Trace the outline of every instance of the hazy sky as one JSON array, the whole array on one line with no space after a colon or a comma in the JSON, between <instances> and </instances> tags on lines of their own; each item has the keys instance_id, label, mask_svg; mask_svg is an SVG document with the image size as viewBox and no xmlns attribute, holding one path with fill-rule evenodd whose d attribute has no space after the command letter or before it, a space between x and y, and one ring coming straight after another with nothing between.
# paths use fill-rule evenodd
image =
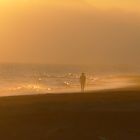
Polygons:
<instances>
[{"instance_id":1,"label":"hazy sky","mask_svg":"<svg viewBox=\"0 0 140 140\"><path fill-rule=\"evenodd\" d=\"M139 64L140 60L140 8L139 10L140 0L0 0L0 62L33 62L57 64L127 64Z\"/></svg>"}]
</instances>

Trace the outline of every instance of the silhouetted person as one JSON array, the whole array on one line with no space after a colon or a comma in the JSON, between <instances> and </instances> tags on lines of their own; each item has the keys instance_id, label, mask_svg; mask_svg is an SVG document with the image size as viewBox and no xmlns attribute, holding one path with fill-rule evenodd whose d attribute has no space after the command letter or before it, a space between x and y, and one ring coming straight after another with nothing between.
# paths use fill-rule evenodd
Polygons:
<instances>
[{"instance_id":1,"label":"silhouetted person","mask_svg":"<svg viewBox=\"0 0 140 140\"><path fill-rule=\"evenodd\" d=\"M82 73L80 77L81 90L81 92L84 92L86 82L86 78L85 73Z\"/></svg>"}]
</instances>

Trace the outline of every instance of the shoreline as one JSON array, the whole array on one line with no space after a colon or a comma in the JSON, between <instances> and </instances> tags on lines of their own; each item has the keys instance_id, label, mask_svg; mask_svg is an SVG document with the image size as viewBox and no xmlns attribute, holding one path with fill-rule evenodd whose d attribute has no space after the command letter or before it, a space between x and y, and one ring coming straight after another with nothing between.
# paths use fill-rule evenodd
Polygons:
<instances>
[{"instance_id":1,"label":"shoreline","mask_svg":"<svg viewBox=\"0 0 140 140\"><path fill-rule=\"evenodd\" d=\"M78 94L88 94L103 93L112 92L116 91L114 92L119 91L117 92L126 91L132 91L130 92L136 91L140 91L140 86L127 86L125 87L115 88L105 89L91 90L85 90L85 92L77 91L68 91L70 92L66 91L67 92L63 91L63 92L58 91L60 92L56 92L52 93L54 92L46 93L31 93L27 94L29 93L25 94L9 95L0 95L0 98L16 97L18 97L30 96L34 96L49 95L63 95Z\"/></svg>"},{"instance_id":2,"label":"shoreline","mask_svg":"<svg viewBox=\"0 0 140 140\"><path fill-rule=\"evenodd\" d=\"M50 94L69 93L80 92L80 83L75 81L76 82L72 81L77 79L73 79L71 82L70 78L66 79L60 79L57 81L58 80L54 79L53 78L52 86L48 84L41 78L38 79L42 81L35 82L31 81L27 82L22 82L22 80L19 80L12 83L11 84L6 82L6 81L1 83L0 93L0 97L3 96L18 96L28 94L32 95L35 94ZM87 92L93 91L94 92L104 90L112 90L120 88L127 88L140 85L140 79L138 75L137 79L135 76L115 75L105 76L98 76L92 77L92 76L87 80L86 91ZM57 82L56 85L53 85L54 80L55 82L56 80ZM57 84L60 84L59 87ZM49 81L51 79L50 77Z\"/></svg>"}]
</instances>

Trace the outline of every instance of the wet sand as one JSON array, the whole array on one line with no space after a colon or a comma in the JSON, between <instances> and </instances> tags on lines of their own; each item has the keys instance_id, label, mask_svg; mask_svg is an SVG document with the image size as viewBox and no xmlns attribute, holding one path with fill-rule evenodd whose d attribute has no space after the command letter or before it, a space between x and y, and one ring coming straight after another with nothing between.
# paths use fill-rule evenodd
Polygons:
<instances>
[{"instance_id":1,"label":"wet sand","mask_svg":"<svg viewBox=\"0 0 140 140\"><path fill-rule=\"evenodd\" d=\"M126 89L110 90L94 92L84 93L61 94L47 95L20 96L14 97L0 97L0 138L3 140L91 140L136 140L140 139L140 90L135 88L136 89Z\"/></svg>"}]
</instances>

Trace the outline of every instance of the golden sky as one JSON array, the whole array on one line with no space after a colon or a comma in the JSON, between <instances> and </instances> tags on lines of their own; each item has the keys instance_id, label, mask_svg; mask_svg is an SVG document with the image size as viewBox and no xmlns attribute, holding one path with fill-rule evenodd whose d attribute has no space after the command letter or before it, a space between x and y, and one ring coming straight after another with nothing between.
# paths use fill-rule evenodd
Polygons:
<instances>
[{"instance_id":1,"label":"golden sky","mask_svg":"<svg viewBox=\"0 0 140 140\"><path fill-rule=\"evenodd\" d=\"M140 53L140 15L139 10L140 0L0 0L0 62L25 62L54 63L61 64L65 63L69 64L73 63L78 64L117 64L124 63L138 64L140 60L139 51Z\"/></svg>"},{"instance_id":2,"label":"golden sky","mask_svg":"<svg viewBox=\"0 0 140 140\"><path fill-rule=\"evenodd\" d=\"M0 0L0 3L4 5L15 5L32 4L30 5L34 4L38 5L42 4L49 5L60 5L58 6L66 5L70 5L68 6L74 5L72 6L77 5L77 7L81 5L82 4L88 4L97 8L105 9L112 8L119 8L132 11L139 11L140 7L139 9L140 1L138 0Z\"/></svg>"}]
</instances>

